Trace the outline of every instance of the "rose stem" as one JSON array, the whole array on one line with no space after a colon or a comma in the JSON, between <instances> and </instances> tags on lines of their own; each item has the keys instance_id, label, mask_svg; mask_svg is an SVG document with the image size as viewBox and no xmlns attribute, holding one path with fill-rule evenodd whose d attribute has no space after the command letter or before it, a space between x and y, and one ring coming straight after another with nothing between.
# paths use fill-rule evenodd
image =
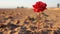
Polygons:
<instances>
[{"instance_id":1,"label":"rose stem","mask_svg":"<svg viewBox=\"0 0 60 34\"><path fill-rule=\"evenodd\" d=\"M40 17L40 13L38 13L37 16L38 20L37 25L37 33L39 31L39 27L40 21L39 23Z\"/></svg>"}]
</instances>

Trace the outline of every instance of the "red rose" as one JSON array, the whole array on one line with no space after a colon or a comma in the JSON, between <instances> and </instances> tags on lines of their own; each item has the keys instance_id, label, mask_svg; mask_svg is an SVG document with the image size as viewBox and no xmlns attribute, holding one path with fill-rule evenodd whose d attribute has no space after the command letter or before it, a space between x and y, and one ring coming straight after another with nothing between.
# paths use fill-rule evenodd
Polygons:
<instances>
[{"instance_id":1,"label":"red rose","mask_svg":"<svg viewBox=\"0 0 60 34\"><path fill-rule=\"evenodd\" d=\"M35 2L37 3L33 5L34 11L35 12L43 12L46 8L47 4L40 1L39 2Z\"/></svg>"}]
</instances>

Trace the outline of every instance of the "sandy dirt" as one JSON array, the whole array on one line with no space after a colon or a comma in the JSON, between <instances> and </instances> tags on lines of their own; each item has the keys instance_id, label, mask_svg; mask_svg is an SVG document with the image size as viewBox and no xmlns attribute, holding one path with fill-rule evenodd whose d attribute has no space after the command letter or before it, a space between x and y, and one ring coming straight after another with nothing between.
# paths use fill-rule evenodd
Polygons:
<instances>
[{"instance_id":1,"label":"sandy dirt","mask_svg":"<svg viewBox=\"0 0 60 34\"><path fill-rule=\"evenodd\" d=\"M39 28L39 31L37 32L37 28L38 28L38 26L37 26L37 22L35 23L35 21L37 20L37 17L36 17L37 16L36 13L33 11L33 9L30 8L0 9L0 34L47 34L47 32L48 32L48 34L60 34L60 8L49 8L47 9L43 12L49 16L47 17L47 21L46 20L44 20L44 18L42 20L39 20L39 23L40 21L43 21L41 22L42 25L39 25L40 28ZM50 21L47 23L47 21ZM46 24L44 25L44 24ZM46 30L44 31L44 30ZM42 18L42 17L41 18ZM43 24L44 23L44 24ZM47 25L47 26L46 25ZM46 26L46 27L45 26ZM41 31L40 31L41 30ZM52 30L53 30L53 31ZM49 32L48 31L49 31ZM51 32L50 32L51 31Z\"/></svg>"}]
</instances>

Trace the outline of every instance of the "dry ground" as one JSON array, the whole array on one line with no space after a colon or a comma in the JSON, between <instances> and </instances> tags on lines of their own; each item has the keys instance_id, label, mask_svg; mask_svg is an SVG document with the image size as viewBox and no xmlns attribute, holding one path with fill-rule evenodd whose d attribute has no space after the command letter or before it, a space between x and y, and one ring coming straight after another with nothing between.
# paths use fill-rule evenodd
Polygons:
<instances>
[{"instance_id":1,"label":"dry ground","mask_svg":"<svg viewBox=\"0 0 60 34\"><path fill-rule=\"evenodd\" d=\"M34 32L35 30L33 31L33 30L31 30L31 26L33 26L33 28L32 29L35 28L36 29L37 27L35 25L30 23L29 18L28 18L28 15L30 18L33 17L32 19L30 19L31 20L33 21L34 19L33 18L35 18L36 17L36 13L33 12L33 9L29 9L30 8L0 9L0 34L4 33L3 34L18 34L19 33L19 34L28 34L29 31L29 34L32 34L32 32ZM44 13L45 13L50 16L48 17L49 20L52 20L52 22L54 25L53 26L56 30L60 28L60 8L48 8L47 10L44 11ZM37 33L33 33L33 34L37 34ZM27 30L27 33L25 32ZM19 32L22 32L22 33ZM28 21L26 22L26 21ZM27 23L25 24L25 23ZM21 29L21 28L23 28ZM23 30L24 29L24 31ZM27 18L28 18L28 19ZM27 20L26 20L27 19ZM25 20L26 20L26 21ZM33 23L33 22L32 22ZM34 26L35 26L35 27ZM31 32L32 31L32 32ZM30 32L31 32L31 33Z\"/></svg>"}]
</instances>

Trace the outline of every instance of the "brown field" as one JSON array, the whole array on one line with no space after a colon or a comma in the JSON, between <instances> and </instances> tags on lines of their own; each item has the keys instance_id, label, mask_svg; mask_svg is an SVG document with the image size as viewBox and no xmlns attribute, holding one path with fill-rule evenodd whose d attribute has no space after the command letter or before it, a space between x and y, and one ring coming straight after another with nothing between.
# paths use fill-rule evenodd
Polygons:
<instances>
[{"instance_id":1,"label":"brown field","mask_svg":"<svg viewBox=\"0 0 60 34\"><path fill-rule=\"evenodd\" d=\"M60 8L48 8L47 10L44 11L44 13L48 15L48 17L46 17L46 20L45 17L42 15L41 16L43 16L43 17L41 17L41 19L37 21L38 18L37 17L36 13L33 12L33 9L30 8L0 9L0 34L60 34ZM39 24L39 26L38 26L38 22L40 22L41 21L41 23ZM36 21L37 21L37 22Z\"/></svg>"}]
</instances>

